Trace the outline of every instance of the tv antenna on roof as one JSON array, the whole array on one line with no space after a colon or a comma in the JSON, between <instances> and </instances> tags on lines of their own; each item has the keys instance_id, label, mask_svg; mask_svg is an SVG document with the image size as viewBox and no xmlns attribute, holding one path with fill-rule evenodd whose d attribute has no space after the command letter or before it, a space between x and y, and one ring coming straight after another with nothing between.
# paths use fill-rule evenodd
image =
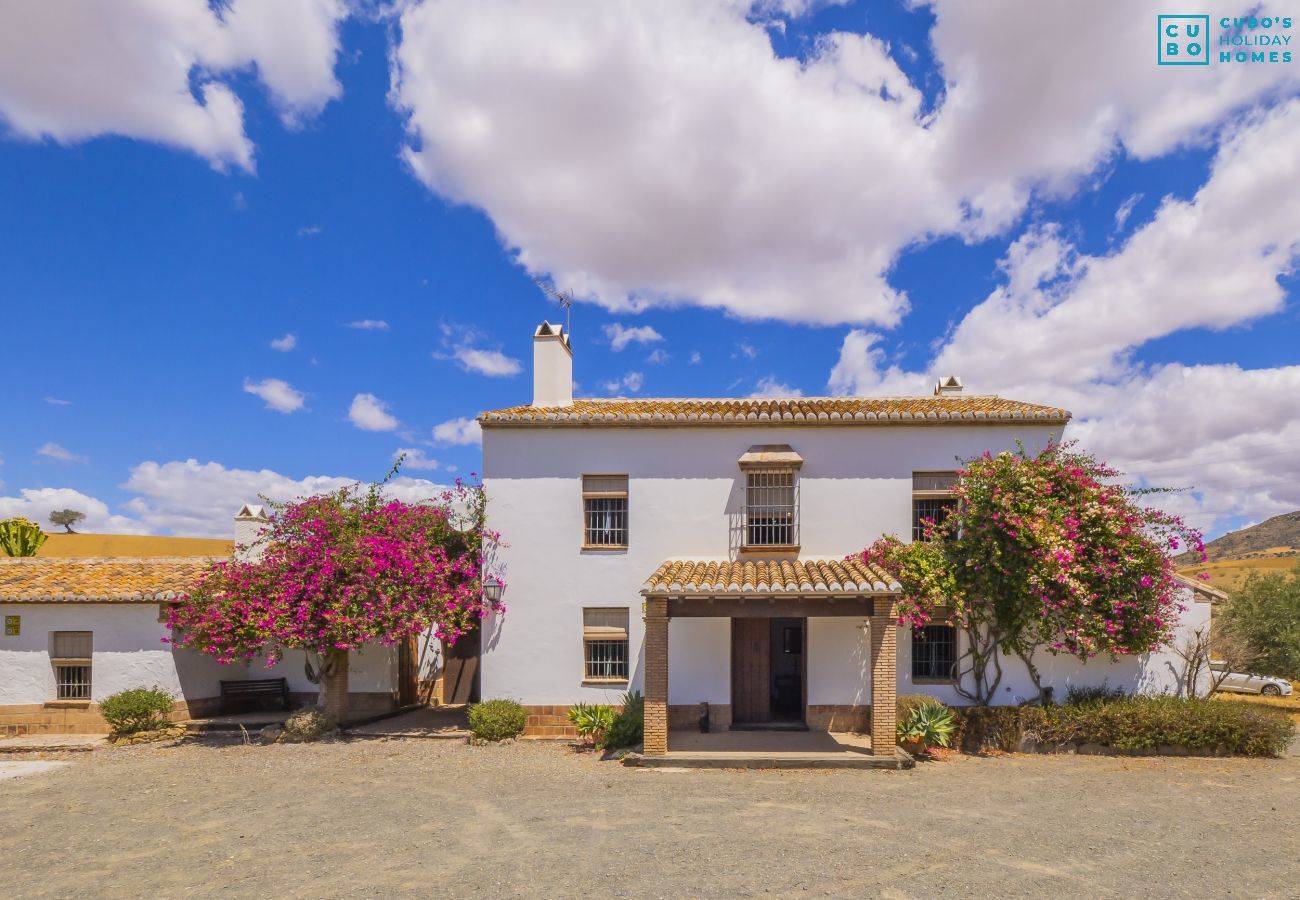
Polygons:
<instances>
[{"instance_id":1,"label":"tv antenna on roof","mask_svg":"<svg viewBox=\"0 0 1300 900\"><path fill-rule=\"evenodd\" d=\"M573 304L572 298L565 293L556 289L551 285L539 280L535 280L535 284L549 297L558 302L565 313L565 333L570 334L570 310Z\"/></svg>"}]
</instances>

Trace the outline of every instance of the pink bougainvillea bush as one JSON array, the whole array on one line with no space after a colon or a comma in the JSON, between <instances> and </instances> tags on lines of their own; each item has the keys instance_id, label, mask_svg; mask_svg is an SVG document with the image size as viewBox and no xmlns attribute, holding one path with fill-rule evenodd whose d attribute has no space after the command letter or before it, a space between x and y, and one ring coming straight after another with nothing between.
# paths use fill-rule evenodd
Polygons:
<instances>
[{"instance_id":1,"label":"pink bougainvillea bush","mask_svg":"<svg viewBox=\"0 0 1300 900\"><path fill-rule=\"evenodd\" d=\"M484 599L481 578L492 567L491 555L499 537L484 528L486 498L482 486L460 484L427 502L407 503L384 498L381 485L357 486L275 507L250 559L215 562L194 591L170 611L171 642L208 653L224 664L266 655L269 665L281 659L286 648L305 650L326 661L369 644L392 645L410 636L428 632L452 644L488 613L505 609Z\"/></svg>"},{"instance_id":2,"label":"pink bougainvillea bush","mask_svg":"<svg viewBox=\"0 0 1300 900\"><path fill-rule=\"evenodd\" d=\"M1037 682L1031 654L1038 648L1087 660L1101 654L1116 657L1149 652L1168 642L1181 610L1172 555L1186 550L1205 558L1201 534L1176 516L1141 503L1141 496L1115 482L1120 473L1068 444L1050 444L1043 452L987 454L968 462L954 491L958 506L943 522L928 525L929 539L906 544L892 536L879 539L862 556L891 574L903 588L898 606L900 624L924 625L939 613L949 617L969 635L963 662L977 682L973 699L986 703L1001 674L995 650L1022 657Z\"/></svg>"}]
</instances>

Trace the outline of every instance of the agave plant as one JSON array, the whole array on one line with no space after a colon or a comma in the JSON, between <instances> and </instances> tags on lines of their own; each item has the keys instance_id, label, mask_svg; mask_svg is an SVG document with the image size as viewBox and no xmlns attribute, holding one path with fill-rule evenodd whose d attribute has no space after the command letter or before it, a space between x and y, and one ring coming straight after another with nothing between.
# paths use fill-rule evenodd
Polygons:
<instances>
[{"instance_id":1,"label":"agave plant","mask_svg":"<svg viewBox=\"0 0 1300 900\"><path fill-rule=\"evenodd\" d=\"M939 702L916 706L897 727L899 741L916 743L927 749L933 746L949 747L956 727L956 721L952 712Z\"/></svg>"},{"instance_id":2,"label":"agave plant","mask_svg":"<svg viewBox=\"0 0 1300 900\"><path fill-rule=\"evenodd\" d=\"M598 746L602 744L606 735L615 722L616 714L610 705L578 703L569 708L568 717L575 727L579 735L592 744Z\"/></svg>"},{"instance_id":3,"label":"agave plant","mask_svg":"<svg viewBox=\"0 0 1300 900\"><path fill-rule=\"evenodd\" d=\"M21 517L14 517L0 522L0 547L9 557L34 557L40 547L48 537L37 524Z\"/></svg>"}]
</instances>

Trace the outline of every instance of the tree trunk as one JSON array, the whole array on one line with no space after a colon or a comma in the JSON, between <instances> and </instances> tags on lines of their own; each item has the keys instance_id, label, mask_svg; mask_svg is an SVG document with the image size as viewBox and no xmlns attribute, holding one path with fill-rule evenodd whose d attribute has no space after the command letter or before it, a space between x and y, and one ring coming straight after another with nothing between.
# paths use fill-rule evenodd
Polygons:
<instances>
[{"instance_id":1,"label":"tree trunk","mask_svg":"<svg viewBox=\"0 0 1300 900\"><path fill-rule=\"evenodd\" d=\"M337 724L341 724L346 720L348 708L348 680L349 656L347 650L331 650L326 657L323 676L321 680L321 705L325 714Z\"/></svg>"}]
</instances>

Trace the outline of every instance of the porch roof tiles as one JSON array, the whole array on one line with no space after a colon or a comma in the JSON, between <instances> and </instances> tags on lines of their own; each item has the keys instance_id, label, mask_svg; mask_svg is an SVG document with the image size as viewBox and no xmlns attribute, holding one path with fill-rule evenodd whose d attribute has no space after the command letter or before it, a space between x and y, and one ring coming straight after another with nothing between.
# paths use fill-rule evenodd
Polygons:
<instances>
[{"instance_id":1,"label":"porch roof tiles","mask_svg":"<svg viewBox=\"0 0 1300 900\"><path fill-rule=\"evenodd\" d=\"M116 558L36 558L0 559L0 603L49 603L156 602L173 600L193 589L212 560L202 557Z\"/></svg>"},{"instance_id":2,"label":"porch roof tiles","mask_svg":"<svg viewBox=\"0 0 1300 900\"><path fill-rule=\"evenodd\" d=\"M774 594L894 594L901 589L885 572L856 558L843 559L777 559L755 560L667 560L645 581L642 593L646 595L693 594L715 594L730 595L751 593Z\"/></svg>"}]
</instances>

